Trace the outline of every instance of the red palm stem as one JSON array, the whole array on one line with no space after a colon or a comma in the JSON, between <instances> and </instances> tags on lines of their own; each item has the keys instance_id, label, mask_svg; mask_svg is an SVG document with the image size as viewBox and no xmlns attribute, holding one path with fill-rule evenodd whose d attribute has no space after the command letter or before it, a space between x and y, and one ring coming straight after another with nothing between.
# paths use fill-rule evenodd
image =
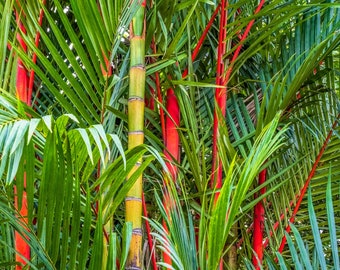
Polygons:
<instances>
[{"instance_id":1,"label":"red palm stem","mask_svg":"<svg viewBox=\"0 0 340 270\"><path fill-rule=\"evenodd\" d=\"M28 81L27 71L19 57L17 64L16 87L16 93L18 98L23 102L28 103L27 89L27 85ZM21 270L26 264L25 260L30 260L30 248L22 236L15 230L15 240L16 260L19 264L18 263L15 270ZM15 207L19 212L19 216L23 221L26 225L28 222L27 215L28 217L27 199L27 195L25 191L23 191L21 204L18 200L18 196L16 186L14 186L14 194L15 196L14 201ZM20 16L16 10L16 17L18 26L21 32L25 35L26 30L20 20ZM22 48L26 53L27 47L22 37L18 32L17 38ZM24 174L24 187L26 187L26 174Z\"/></svg>"},{"instance_id":2,"label":"red palm stem","mask_svg":"<svg viewBox=\"0 0 340 270\"><path fill-rule=\"evenodd\" d=\"M172 165L172 161L179 162L179 135L177 129L180 123L180 114L178 102L173 89L169 88L167 91L167 103L166 107L168 114L166 115L165 122L166 127L165 134L165 149L164 153L166 158L166 164L169 170L171 176L174 181L176 181L177 173L177 166Z\"/></svg>"},{"instance_id":3,"label":"red palm stem","mask_svg":"<svg viewBox=\"0 0 340 270\"><path fill-rule=\"evenodd\" d=\"M229 81L234 64L240 52L243 45L242 43L247 37L255 21L255 19L252 19L248 24L242 36L241 35L240 43L242 44L239 44L234 53L231 61L226 74L225 78L223 82L223 85L227 85ZM261 0L254 13L255 14L256 14L260 11L263 6L265 2L265 0Z\"/></svg>"},{"instance_id":4,"label":"red palm stem","mask_svg":"<svg viewBox=\"0 0 340 270\"><path fill-rule=\"evenodd\" d=\"M180 112L178 102L173 89L169 88L167 91L167 100L166 109L168 113L165 118L165 130L164 143L165 145L164 154L166 158L166 165L170 173L172 180L176 182L177 174L177 166L172 163L175 162L179 162L179 135L177 129L180 123ZM171 209L171 202L169 196L165 196L163 202L164 207L170 211ZM163 253L164 262L170 265L172 265L171 259L168 251ZM163 226L166 231L169 231L164 221Z\"/></svg>"},{"instance_id":5,"label":"red palm stem","mask_svg":"<svg viewBox=\"0 0 340 270\"><path fill-rule=\"evenodd\" d=\"M263 244L263 248L266 248L267 247L269 243L269 239L274 233L278 228L281 221L283 220L290 208L286 207L285 212L281 214L279 220L275 222L274 226L273 224L273 228L270 232L268 237L264 240ZM289 205L290 205L290 207L294 204L294 201L292 200Z\"/></svg>"},{"instance_id":6,"label":"red palm stem","mask_svg":"<svg viewBox=\"0 0 340 270\"><path fill-rule=\"evenodd\" d=\"M228 16L221 14L220 27L219 37L217 66L216 85L227 85L229 81L234 64L239 54L242 47L242 42L245 40L253 25L255 20L254 19L250 21L245 30L245 31L240 40L241 44L236 49L229 66L224 81L222 77L224 70L224 65L222 57L225 53L225 49L226 27L227 21L222 18ZM219 188L222 186L222 169L221 162L218 157L217 148L217 142L219 125L218 112L216 108L214 112L213 135L213 152L212 175L212 179L211 183L212 187ZM222 117L224 118L226 113L227 93L227 88L217 88L215 94L215 98L218 108L221 112ZM261 1L253 14L256 14L260 11L264 4L265 0L261 0ZM229 2L222 0L222 7L225 7ZM226 12L226 8L222 8L222 12L220 13ZM215 199L217 199L219 193L216 193Z\"/></svg>"},{"instance_id":7,"label":"red palm stem","mask_svg":"<svg viewBox=\"0 0 340 270\"><path fill-rule=\"evenodd\" d=\"M339 113L335 121L332 126L331 130L330 130L322 147L314 163L310 173L304 185L299 194L297 203L296 204L291 217L289 218L290 223L293 223L295 219L297 213L299 209L304 196L306 192L310 182L315 173L316 169L325 150L333 133L333 131L337 125L338 123L338 119L340 118L340 114ZM287 237L283 236L280 246L278 250L279 253L282 253L286 243L286 238ZM286 232L289 233L291 229L290 225L289 224L286 228Z\"/></svg>"},{"instance_id":8,"label":"red palm stem","mask_svg":"<svg viewBox=\"0 0 340 270\"><path fill-rule=\"evenodd\" d=\"M217 15L218 14L221 7L221 4L218 4L216 8L202 34L198 42L193 51L191 57L193 62L195 60L200 50L207 35ZM188 74L188 68L186 68L182 74L182 78L185 78Z\"/></svg>"},{"instance_id":9,"label":"red palm stem","mask_svg":"<svg viewBox=\"0 0 340 270\"><path fill-rule=\"evenodd\" d=\"M157 71L155 74L155 80L157 95L158 102L161 104L163 104L163 100L161 90L159 73ZM160 119L162 132L163 136L163 141L166 132L165 129L165 117L164 110L162 106L161 105L159 109L160 113ZM152 40L151 47L154 54L158 53L157 52L157 50L154 38Z\"/></svg>"},{"instance_id":10,"label":"red palm stem","mask_svg":"<svg viewBox=\"0 0 340 270\"><path fill-rule=\"evenodd\" d=\"M34 81L35 73L33 69L30 72L28 87L27 99L28 105L31 105L32 100L32 96ZM38 22L41 27L43 19L44 14L44 10L42 9L41 8L39 15L39 17ZM35 41L35 46L37 47L39 46L40 36L40 32L38 31L36 32ZM36 64L37 58L37 56L35 52L33 54L32 60L34 64ZM47 0L43 0L42 3L44 6Z\"/></svg>"},{"instance_id":11,"label":"red palm stem","mask_svg":"<svg viewBox=\"0 0 340 270\"><path fill-rule=\"evenodd\" d=\"M154 270L157 270L157 265L155 253L154 247L154 243L152 239L151 232L151 228L149 222L146 220L145 224L146 228L148 241L150 249L151 257L151 262ZM144 193L142 193L142 197L143 215L147 218L148 218L148 214L145 200Z\"/></svg>"},{"instance_id":12,"label":"red palm stem","mask_svg":"<svg viewBox=\"0 0 340 270\"><path fill-rule=\"evenodd\" d=\"M179 137L177 129L180 123L180 112L178 102L173 89L171 87L167 92L167 110L168 114L166 115L164 123L164 128L162 124L163 137L165 146L164 154L167 160L166 163L168 169L173 180L176 181L177 175L177 167L173 165L171 161L179 162ZM220 5L218 5L203 32L198 42L193 51L192 56L192 61L195 60L210 29L220 9ZM158 98L159 102L162 102L161 99L159 77L158 73L156 73L156 86L158 90ZM165 263L172 264L170 256L164 251L163 258ZM163 203L167 210L171 202L170 203L169 199L167 195ZM161 124L164 117L164 112L162 108L160 108L161 120ZM182 78L186 77L188 73L188 67L182 74ZM165 224L163 221L163 226L166 231L169 231ZM156 54L156 48L153 41L153 50Z\"/></svg>"},{"instance_id":13,"label":"red palm stem","mask_svg":"<svg viewBox=\"0 0 340 270\"><path fill-rule=\"evenodd\" d=\"M218 132L219 124L218 109L221 110L222 116L225 117L226 104L227 94L225 88L216 88L215 92L215 96L216 104L219 109L215 108L214 113L213 136L213 158L212 171L211 188L220 188L222 185L222 171L221 162L218 157L217 148L217 144ZM216 80L216 85L221 86L223 82L224 64L223 57L226 52L226 39L227 9L228 1L222 0L221 5L221 11L219 31L218 46ZM216 193L215 199L219 198L218 197L219 193Z\"/></svg>"},{"instance_id":14,"label":"red palm stem","mask_svg":"<svg viewBox=\"0 0 340 270\"><path fill-rule=\"evenodd\" d=\"M263 257L263 248L262 241L263 243L264 222L265 214L263 202L262 200L255 205L254 212L254 222L253 243L253 247L254 253L252 261L254 266L256 270L260 269L260 265L262 265ZM265 169L260 172L258 184L259 186L265 183L266 179L266 169ZM264 187L260 189L260 194L262 195L266 192L266 188ZM257 193L256 195L255 193L255 200L258 196Z\"/></svg>"}]
</instances>

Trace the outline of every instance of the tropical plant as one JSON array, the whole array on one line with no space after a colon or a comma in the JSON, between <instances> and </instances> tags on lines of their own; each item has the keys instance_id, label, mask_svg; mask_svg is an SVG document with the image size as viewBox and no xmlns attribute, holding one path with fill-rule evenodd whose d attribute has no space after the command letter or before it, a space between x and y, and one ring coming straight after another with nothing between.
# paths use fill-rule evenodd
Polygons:
<instances>
[{"instance_id":1,"label":"tropical plant","mask_svg":"<svg viewBox=\"0 0 340 270\"><path fill-rule=\"evenodd\" d=\"M338 201L339 193L339 82L340 8L334 1L205 1L193 0L175 1L159 0L147 1L131 0L100 1L62 0L41 1L8 0L0 2L0 89L0 182L0 268L11 269L163 269L286 269L290 265L300 268L340 269L338 242L340 238Z\"/></svg>"}]
</instances>

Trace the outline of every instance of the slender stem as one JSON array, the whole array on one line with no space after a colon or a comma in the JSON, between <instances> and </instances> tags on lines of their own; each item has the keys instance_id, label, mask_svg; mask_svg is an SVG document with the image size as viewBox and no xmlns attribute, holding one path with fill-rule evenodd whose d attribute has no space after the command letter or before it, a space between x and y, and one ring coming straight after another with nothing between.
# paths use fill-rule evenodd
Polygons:
<instances>
[{"instance_id":1,"label":"slender stem","mask_svg":"<svg viewBox=\"0 0 340 270\"><path fill-rule=\"evenodd\" d=\"M160 78L159 74L157 71L155 74L155 81L157 93L157 98L159 103L162 104L163 104L163 100L161 91ZM160 117L161 127L163 136L163 140L164 140L165 132L165 117L164 110L162 106L159 107ZM155 41L154 37L153 37L151 45L153 53L156 54L157 52L156 44Z\"/></svg>"},{"instance_id":2,"label":"slender stem","mask_svg":"<svg viewBox=\"0 0 340 270\"><path fill-rule=\"evenodd\" d=\"M177 166L172 163L175 162L179 162L179 136L177 128L179 127L180 123L180 112L178 102L173 89L169 88L167 91L167 103L166 108L168 113L165 119L165 133L164 140L165 146L164 153L166 160L166 165L170 173L172 181L176 181L177 177ZM170 200L169 196L164 196L163 203L164 207L170 211L172 203ZM172 265L170 255L167 249L163 254L163 258L165 263ZM164 221L163 223L163 227L168 233L168 229Z\"/></svg>"},{"instance_id":3,"label":"slender stem","mask_svg":"<svg viewBox=\"0 0 340 270\"><path fill-rule=\"evenodd\" d=\"M227 92L225 88L215 88L215 95L216 107L214 111L213 136L213 153L212 157L213 161L212 166L212 171L211 188L220 188L222 185L222 169L221 162L218 157L217 146L219 122L218 111L219 109L223 118L225 117L226 106ZM226 52L226 43L227 11L228 1L222 0L221 5L221 11L218 42L217 56L216 85L221 86L223 82L224 64L223 57ZM220 193L216 193L215 199L216 201Z\"/></svg>"},{"instance_id":4,"label":"slender stem","mask_svg":"<svg viewBox=\"0 0 340 270\"><path fill-rule=\"evenodd\" d=\"M180 112L178 103L173 89L169 88L167 91L167 106L166 106L168 114L166 115L165 122L166 126L165 141L165 149L164 153L166 158L166 164L171 176L174 181L176 181L177 175L177 166L174 166L172 161L179 162L179 135L177 129L180 123Z\"/></svg>"},{"instance_id":5,"label":"slender stem","mask_svg":"<svg viewBox=\"0 0 340 270\"><path fill-rule=\"evenodd\" d=\"M27 87L28 79L27 70L24 66L22 60L18 57L17 67L16 84L16 94L19 99L23 102L28 103ZM25 260L30 260L30 248L22 236L15 230L15 238L16 260L19 264L16 266L16 270L21 270L26 264ZM17 188L14 185L14 201L15 207L19 212L19 218L23 219L24 223L28 224L28 206L27 195L26 191L23 191L21 203L18 200ZM16 11L17 24L23 34L25 34L26 30L20 20L21 15ZM27 47L22 37L21 37L19 33L17 35L17 40L19 41L20 45L25 52L27 52ZM26 188L26 172L24 175L24 188Z\"/></svg>"},{"instance_id":6,"label":"slender stem","mask_svg":"<svg viewBox=\"0 0 340 270\"><path fill-rule=\"evenodd\" d=\"M191 57L193 62L195 60L200 50L207 35L216 17L220 10L221 6L221 4L218 4L216 8L202 34L193 51ZM185 78L188 74L188 68L186 68L184 72L182 74L182 78Z\"/></svg>"},{"instance_id":7,"label":"slender stem","mask_svg":"<svg viewBox=\"0 0 340 270\"><path fill-rule=\"evenodd\" d=\"M157 265L155 253L155 247L154 243L152 239L151 232L151 228L149 223L146 219L145 226L146 228L148 241L150 249L151 259L153 270L157 270ZM147 218L148 218L148 214L145 200L144 193L142 195L143 211L143 215Z\"/></svg>"},{"instance_id":8,"label":"slender stem","mask_svg":"<svg viewBox=\"0 0 340 270\"><path fill-rule=\"evenodd\" d=\"M146 1L143 0L130 25L130 51L131 51L129 84L128 115L128 124L129 128L128 141L128 148L131 149L144 143L144 111L145 73L145 13ZM127 195L125 200L126 208L126 221L132 223L132 237L126 267L126 269L142 269L142 176L140 176ZM135 166L131 173L137 170L142 161L140 160Z\"/></svg>"},{"instance_id":9,"label":"slender stem","mask_svg":"<svg viewBox=\"0 0 340 270\"><path fill-rule=\"evenodd\" d=\"M254 266L256 270L259 270L263 260L263 244L262 246L263 238L265 213L264 208L263 201L261 200L255 205L254 212L254 222L253 243L253 247L254 253L252 261ZM259 186L265 183L266 179L266 169L265 169L260 172L258 184ZM266 192L266 188L264 187L260 189L260 194L262 195ZM255 200L258 196L257 193L256 195L255 193Z\"/></svg>"},{"instance_id":10,"label":"slender stem","mask_svg":"<svg viewBox=\"0 0 340 270\"><path fill-rule=\"evenodd\" d=\"M272 237L272 236L277 229L278 229L280 222L284 219L290 208L288 207L287 207L284 212L284 213L281 214L278 221L277 220L273 226L273 228L270 232L269 235L263 242L263 247L264 249L268 246L269 242L269 238ZM292 200L289 205L291 208L294 203L294 201Z\"/></svg>"},{"instance_id":11,"label":"slender stem","mask_svg":"<svg viewBox=\"0 0 340 270\"><path fill-rule=\"evenodd\" d=\"M314 175L317 167L319 164L321 158L328 144L333 133L333 131L338 124L339 118L340 118L340 114L339 113L335 121L332 126L331 130L330 130L322 147L312 167L310 174L309 174L307 179L299 194L298 199L298 200L293 211L292 215L289 220L290 223L294 223L295 217L299 209L304 196L306 192L310 182ZM278 252L281 253L283 252L286 242L286 238L287 237L283 236ZM289 233L291 229L291 228L289 224L286 228L286 232Z\"/></svg>"},{"instance_id":12,"label":"slender stem","mask_svg":"<svg viewBox=\"0 0 340 270\"><path fill-rule=\"evenodd\" d=\"M30 105L31 107L33 89L35 73L33 69L31 69L30 73L28 86L27 101L28 105ZM43 19L44 14L44 10L42 9L41 8L39 15L39 17L38 22L41 27ZM35 41L35 46L37 47L39 46L40 38L40 32L38 31L36 32ZM37 58L37 56L35 52L33 54L32 60L34 64L36 64ZM47 0L43 0L41 5L45 5L46 1Z\"/></svg>"},{"instance_id":13,"label":"slender stem","mask_svg":"<svg viewBox=\"0 0 340 270\"><path fill-rule=\"evenodd\" d=\"M247 37L255 21L255 19L252 19L248 24L243 34L240 39L240 43L236 49L234 53L226 74L225 78L223 82L223 85L227 85L229 81L233 68L234 65L236 60L239 55L240 52L243 45L242 43ZM254 13L255 14L256 14L260 11L263 6L265 2L265 0L261 0Z\"/></svg>"}]
</instances>

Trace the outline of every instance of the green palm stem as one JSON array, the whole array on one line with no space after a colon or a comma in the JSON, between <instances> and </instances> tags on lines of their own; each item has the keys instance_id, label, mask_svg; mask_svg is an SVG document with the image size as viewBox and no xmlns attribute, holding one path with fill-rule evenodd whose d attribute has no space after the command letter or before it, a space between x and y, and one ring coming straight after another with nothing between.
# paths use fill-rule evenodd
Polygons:
<instances>
[{"instance_id":1,"label":"green palm stem","mask_svg":"<svg viewBox=\"0 0 340 270\"><path fill-rule=\"evenodd\" d=\"M145 220L145 226L147 238L149 246L149 253L150 251L152 269L156 270L158 269L155 251L155 246L152 235L151 234L151 228L150 224L148 220L148 212L144 194L144 191L142 194L142 200L143 214L146 219ZM155 74L155 79L156 89L155 89L151 86L149 86L150 92L150 96L147 100L146 98L145 104L150 110L154 110L155 109L154 102L154 97L157 91L158 100L161 104L162 102L161 89L160 83L159 74L157 71ZM161 106L160 109L161 121L162 131L164 127L165 126L163 118L164 116L164 111ZM151 49L155 55L157 50L156 45L153 37L151 45ZM151 57L150 62L153 63L155 62L155 58ZM164 133L161 134L165 134L165 131Z\"/></svg>"},{"instance_id":2,"label":"green palm stem","mask_svg":"<svg viewBox=\"0 0 340 270\"><path fill-rule=\"evenodd\" d=\"M17 63L16 88L16 94L19 99L27 104L28 104L28 97L27 92L28 81L27 70L23 64L22 60L19 57ZM15 244L16 256L16 260L19 264L16 266L16 270L21 270L26 264L25 259L30 261L30 248L22 236L16 231L14 237ZM22 218L23 222L27 224L28 222L28 208L27 193L23 190L21 200L19 200L18 188L14 185L14 192L15 196L14 201L15 208L18 210L20 218ZM20 20L20 15L16 10L16 18L18 27L23 34L26 34L26 30ZM17 34L17 39L24 52L27 52L27 48L26 44L20 34ZM24 174L24 181L23 186L26 187L26 174Z\"/></svg>"},{"instance_id":3,"label":"green palm stem","mask_svg":"<svg viewBox=\"0 0 340 270\"><path fill-rule=\"evenodd\" d=\"M128 148L131 149L144 143L144 103L145 81L145 11L146 1L144 0L140 5L140 6L130 25L130 49L131 53L130 68L130 82L128 105L128 126L129 130L128 139ZM140 176L127 195L125 200L126 208L126 222L132 222L132 237L127 262L126 269L141 269L142 265L142 176ZM140 165L141 159L135 166L133 170L135 172Z\"/></svg>"},{"instance_id":4,"label":"green palm stem","mask_svg":"<svg viewBox=\"0 0 340 270\"><path fill-rule=\"evenodd\" d=\"M298 199L295 206L291 216L289 220L289 223L294 223L295 217L300 207L301 203L308 188L309 184L315 173L318 165L319 165L320 160L323 155L326 148L327 148L328 144L329 143L334 130L338 124L339 118L340 118L340 114L338 114L326 138L320 150L319 154L318 154L310 172L304 185L300 191L298 195ZM286 242L286 236L283 236L281 243L278 250L279 253L282 253L284 249ZM290 234L291 229L290 225L288 225L285 231Z\"/></svg>"},{"instance_id":5,"label":"green palm stem","mask_svg":"<svg viewBox=\"0 0 340 270\"><path fill-rule=\"evenodd\" d=\"M256 204L254 210L254 221L253 242L253 246L254 254L252 260L254 266L256 270L258 270L261 268L263 260L263 237L264 229L265 215L264 204L263 206L264 201L262 200ZM266 179L266 169L265 169L260 172L258 184L259 186L265 183ZM259 191L259 195L263 195L266 191L266 190L265 186ZM255 200L258 196L258 194L255 194Z\"/></svg>"}]
</instances>

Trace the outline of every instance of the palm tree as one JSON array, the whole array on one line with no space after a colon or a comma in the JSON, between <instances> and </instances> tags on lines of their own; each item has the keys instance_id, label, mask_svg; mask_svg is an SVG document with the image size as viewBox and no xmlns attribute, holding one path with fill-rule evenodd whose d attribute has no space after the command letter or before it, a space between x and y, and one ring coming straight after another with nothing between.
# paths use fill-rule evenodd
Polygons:
<instances>
[{"instance_id":1,"label":"palm tree","mask_svg":"<svg viewBox=\"0 0 340 270\"><path fill-rule=\"evenodd\" d=\"M286 269L286 265L339 268L337 241L340 233L336 199L339 194L338 161L339 41L340 11L332 1L246 1L147 1L141 9L141 1L87 1L70 0L38 1L8 0L0 4L1 19L0 84L0 177L1 181L0 220L0 266L10 270L24 263L34 269L120 269L151 268L149 258L156 256L159 268L188 269L258 269L262 267ZM153 227L148 251L133 247L135 242L144 243L136 234L141 235L141 224L124 211L124 197L127 209L131 196L141 203L140 188L137 195L131 188L142 178L148 217L144 219ZM31 108L15 97L18 58L28 72L35 71ZM30 257L24 257L16 247L14 233L20 235L30 248ZM27 216L21 216L13 201L20 203L27 193ZM166 123L177 130L178 143L166 137ZM132 135L144 131L145 143L132 144ZM16 24L12 10L21 10L21 20L26 33ZM142 98L146 101L145 113L130 114L135 105L143 107ZM133 94L135 78L146 91ZM141 52L143 45L136 45L145 30L145 57ZM260 208L263 217L254 218L254 208ZM28 49L23 50L17 39L18 34ZM37 31L41 36L39 44L34 41ZM40 9L44 12L43 21L39 24ZM138 128L131 123L138 118L140 122ZM145 60L145 82L141 73ZM15 253L22 257L22 263L15 259ZM169 149L180 149L175 154ZM132 258L138 258L135 265Z\"/></svg>"}]
</instances>

